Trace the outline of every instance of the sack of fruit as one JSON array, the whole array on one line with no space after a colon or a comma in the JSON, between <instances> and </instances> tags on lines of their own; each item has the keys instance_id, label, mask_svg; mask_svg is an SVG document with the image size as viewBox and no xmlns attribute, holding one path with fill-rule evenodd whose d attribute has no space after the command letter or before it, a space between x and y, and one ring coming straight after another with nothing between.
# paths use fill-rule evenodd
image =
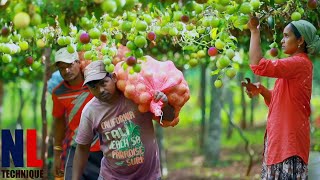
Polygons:
<instances>
[{"instance_id":1,"label":"sack of fruit","mask_svg":"<svg viewBox=\"0 0 320 180\"><path fill-rule=\"evenodd\" d=\"M177 69L174 65L172 61L166 61L164 62L158 61L149 56L146 56L146 61L140 60L139 61L141 64L141 71L138 73L130 73L130 68L125 69L124 71L123 64L127 62L121 62L117 64L115 68L115 72L117 76L117 86L124 94L128 98L134 101L138 106L140 112L146 112L151 111L155 115L156 119L162 126L166 127L171 126L175 126L179 121L179 113L183 105L189 100L190 96L189 88L187 83L184 78L182 72ZM172 121L168 121L162 118L162 113L161 109L163 104L162 102L153 102L153 95L155 91L160 91L166 94L168 98L169 104L174 107L175 111L175 119Z\"/></svg>"}]
</instances>

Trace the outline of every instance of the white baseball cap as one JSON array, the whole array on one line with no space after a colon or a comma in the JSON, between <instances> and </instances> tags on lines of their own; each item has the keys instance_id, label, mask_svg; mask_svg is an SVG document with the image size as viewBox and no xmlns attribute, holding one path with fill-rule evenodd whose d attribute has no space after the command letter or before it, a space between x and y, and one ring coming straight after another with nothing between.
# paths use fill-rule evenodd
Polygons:
<instances>
[{"instance_id":1,"label":"white baseball cap","mask_svg":"<svg viewBox=\"0 0 320 180\"><path fill-rule=\"evenodd\" d=\"M68 52L66 47L59 49L55 54L55 63L59 62L72 63L77 60L79 60L79 56L77 52L75 52L71 54Z\"/></svg>"}]
</instances>

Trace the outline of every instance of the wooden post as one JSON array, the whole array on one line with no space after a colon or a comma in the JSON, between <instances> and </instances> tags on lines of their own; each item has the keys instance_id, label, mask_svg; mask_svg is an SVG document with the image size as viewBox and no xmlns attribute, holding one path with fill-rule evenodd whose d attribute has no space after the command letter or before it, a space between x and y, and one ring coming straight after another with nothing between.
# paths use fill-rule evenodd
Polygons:
<instances>
[{"instance_id":1,"label":"wooden post","mask_svg":"<svg viewBox=\"0 0 320 180\"><path fill-rule=\"evenodd\" d=\"M4 83L1 79L0 81L0 130L2 127L2 118L3 106L4 92Z\"/></svg>"},{"instance_id":2,"label":"wooden post","mask_svg":"<svg viewBox=\"0 0 320 180\"><path fill-rule=\"evenodd\" d=\"M48 142L47 121L46 103L47 83L47 82L51 75L50 68L50 60L51 48L45 48L42 58L45 66L45 69L43 79L43 85L41 103L41 107L42 127L42 136L41 153L41 157L43 161L44 165L43 169L44 171L44 175L43 179L48 179L48 170L46 161L47 157L47 140Z\"/></svg>"}]
</instances>

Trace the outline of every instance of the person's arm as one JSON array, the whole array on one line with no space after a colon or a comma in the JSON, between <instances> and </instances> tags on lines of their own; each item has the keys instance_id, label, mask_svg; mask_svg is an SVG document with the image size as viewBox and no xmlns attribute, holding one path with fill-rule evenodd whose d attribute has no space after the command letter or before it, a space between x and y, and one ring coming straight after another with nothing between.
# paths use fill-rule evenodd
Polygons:
<instances>
[{"instance_id":1,"label":"person's arm","mask_svg":"<svg viewBox=\"0 0 320 180\"><path fill-rule=\"evenodd\" d=\"M261 88L260 93L263 97L266 104L269 105L271 100L271 96L272 96L271 90L267 89L267 88L260 84L260 88L259 86L260 90Z\"/></svg>"},{"instance_id":2,"label":"person's arm","mask_svg":"<svg viewBox=\"0 0 320 180\"><path fill-rule=\"evenodd\" d=\"M73 162L72 175L72 180L77 180L81 179L81 177L83 173L85 167L88 160L90 147L91 147L91 144L83 145L78 143L76 149Z\"/></svg>"},{"instance_id":3,"label":"person's arm","mask_svg":"<svg viewBox=\"0 0 320 180\"><path fill-rule=\"evenodd\" d=\"M162 119L169 121L173 121L175 116L175 112L174 107L169 104L168 101L168 100L167 96L163 93L159 91L155 92L154 98L155 102L158 102L160 99L164 104L164 105L162 109L163 115Z\"/></svg>"},{"instance_id":4,"label":"person's arm","mask_svg":"<svg viewBox=\"0 0 320 180\"><path fill-rule=\"evenodd\" d=\"M261 47L260 31L257 27L253 26L249 21L248 26L249 30L250 28L251 36L250 41L249 54L250 64L253 65L258 65L260 60L263 58Z\"/></svg>"},{"instance_id":5,"label":"person's arm","mask_svg":"<svg viewBox=\"0 0 320 180\"><path fill-rule=\"evenodd\" d=\"M246 88L246 92L249 97L251 98L256 96L259 95L259 94L263 96L265 103L269 106L271 100L272 92L272 91L263 86L260 82L255 83L251 83L251 80L248 78L246 78L247 82L243 81L241 83L242 86Z\"/></svg>"},{"instance_id":6,"label":"person's arm","mask_svg":"<svg viewBox=\"0 0 320 180\"><path fill-rule=\"evenodd\" d=\"M163 113L163 119L169 121L173 121L175 116L175 112L174 107L167 103L166 103L162 109Z\"/></svg>"},{"instance_id":7,"label":"person's arm","mask_svg":"<svg viewBox=\"0 0 320 180\"><path fill-rule=\"evenodd\" d=\"M54 175L59 177L63 175L63 171L61 168L61 157L60 159L61 154L63 151L62 147L63 145L63 141L65 137L65 133L66 129L65 124L65 119L63 115L62 117L58 118L54 118L54 140Z\"/></svg>"}]
</instances>

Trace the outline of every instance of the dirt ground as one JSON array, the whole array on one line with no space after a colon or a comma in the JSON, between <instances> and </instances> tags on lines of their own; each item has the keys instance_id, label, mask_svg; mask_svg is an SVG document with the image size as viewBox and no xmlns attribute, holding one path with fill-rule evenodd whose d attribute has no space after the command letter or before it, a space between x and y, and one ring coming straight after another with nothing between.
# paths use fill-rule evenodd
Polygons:
<instances>
[{"instance_id":1,"label":"dirt ground","mask_svg":"<svg viewBox=\"0 0 320 180\"><path fill-rule=\"evenodd\" d=\"M220 158L217 167L205 167L204 164L205 160L204 156L200 153L186 148L176 149L171 148L166 152L168 168L168 172L167 177L164 172L163 180L230 180L256 180L260 179L260 175L262 159L263 146L256 144L251 144L250 148L251 147L254 152L252 164L249 175L245 176L248 169L249 161L249 157L244 148L244 144L239 143L239 145L235 148L230 148L222 147L220 154ZM195 138L187 135L193 134L197 131L193 129L189 129L186 134L185 130L179 131L178 130L174 132L185 138L184 140L187 141L189 140L193 142L194 147L198 147L198 141L193 139ZM179 140L170 142L171 147L182 143L186 143ZM171 132L166 132L166 136L171 136ZM187 167L183 167L186 165L187 163Z\"/></svg>"},{"instance_id":2,"label":"dirt ground","mask_svg":"<svg viewBox=\"0 0 320 180\"><path fill-rule=\"evenodd\" d=\"M167 177L163 179L165 180L221 180L256 180L260 179L261 164L262 160L257 156L254 159L253 164L250 171L249 176L246 176L248 165L248 160L230 162L230 159L224 158L222 157L228 157L228 150L224 150L222 153L221 163L223 164L224 162L228 165L223 165L219 167L208 168L203 166L204 157L200 156L198 157L194 157L192 163L193 167L180 169L169 172ZM248 159L247 157L243 159Z\"/></svg>"},{"instance_id":3,"label":"dirt ground","mask_svg":"<svg viewBox=\"0 0 320 180\"><path fill-rule=\"evenodd\" d=\"M166 178L163 179L166 180L217 180L250 180L256 180L260 179L260 168L261 168L260 164L256 164L253 166L251 171L248 177L245 176L246 168L240 163L235 163L231 165L231 166L219 168L190 168L177 170L170 172Z\"/></svg>"}]
</instances>

